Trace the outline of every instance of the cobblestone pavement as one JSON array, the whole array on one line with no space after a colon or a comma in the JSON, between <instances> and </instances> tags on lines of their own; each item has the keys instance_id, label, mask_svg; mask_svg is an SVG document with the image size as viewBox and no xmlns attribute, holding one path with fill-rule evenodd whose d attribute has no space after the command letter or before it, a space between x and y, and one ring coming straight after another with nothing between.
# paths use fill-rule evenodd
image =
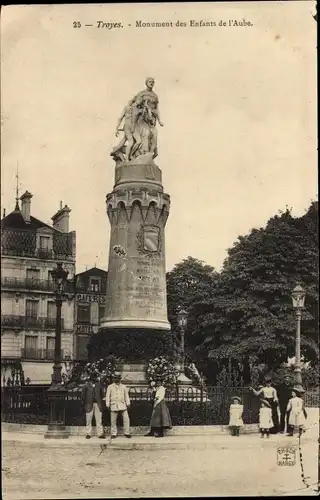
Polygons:
<instances>
[{"instance_id":1,"label":"cobblestone pavement","mask_svg":"<svg viewBox=\"0 0 320 500\"><path fill-rule=\"evenodd\" d=\"M101 498L106 497L197 496L292 495L311 494L312 488L306 489L301 480L299 457L298 452L296 466L283 467L277 466L277 449L280 440L272 436L269 441L261 439L257 436L234 438L228 436L215 448L213 442L211 448L198 449L194 440L194 449L148 449L128 450L106 449L100 454L100 445L97 438L91 439L92 446L75 446L65 442L63 446L49 446L44 442L4 440L2 450L2 491L4 500L24 499ZM318 443L315 435L315 439L306 440L302 446L304 468L309 484L316 488L317 475ZM283 443L290 443L282 438Z\"/></svg>"}]
</instances>

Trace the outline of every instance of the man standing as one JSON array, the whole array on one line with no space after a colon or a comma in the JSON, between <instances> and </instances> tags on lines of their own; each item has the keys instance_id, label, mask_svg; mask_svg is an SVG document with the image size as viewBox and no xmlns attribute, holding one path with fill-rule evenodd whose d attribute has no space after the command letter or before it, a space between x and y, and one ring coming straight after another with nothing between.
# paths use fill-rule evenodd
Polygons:
<instances>
[{"instance_id":1,"label":"man standing","mask_svg":"<svg viewBox=\"0 0 320 500\"><path fill-rule=\"evenodd\" d=\"M92 430L92 421L93 415L95 416L97 432L98 438L105 439L102 423L102 401L104 396L104 392L102 387L100 383L97 379L97 375L92 374L89 381L85 385L82 391L82 395L85 402L86 420L86 439L90 439Z\"/></svg>"},{"instance_id":2,"label":"man standing","mask_svg":"<svg viewBox=\"0 0 320 500\"><path fill-rule=\"evenodd\" d=\"M121 383L121 374L117 371L114 376L114 382L108 386L106 396L106 407L110 410L111 430L111 438L116 438L117 434L117 418L120 413L123 420L124 434L126 438L131 438L130 431L130 425L129 416L127 411L130 406L130 401L128 391L126 386Z\"/></svg>"},{"instance_id":3,"label":"man standing","mask_svg":"<svg viewBox=\"0 0 320 500\"><path fill-rule=\"evenodd\" d=\"M286 413L287 407L289 401L292 396L292 388L293 386L291 380L290 375L286 374L284 378L284 382L277 387L277 393L279 402L280 416L280 433L284 433L286 426L287 428L287 432L290 433L289 419L289 415Z\"/></svg>"}]
</instances>

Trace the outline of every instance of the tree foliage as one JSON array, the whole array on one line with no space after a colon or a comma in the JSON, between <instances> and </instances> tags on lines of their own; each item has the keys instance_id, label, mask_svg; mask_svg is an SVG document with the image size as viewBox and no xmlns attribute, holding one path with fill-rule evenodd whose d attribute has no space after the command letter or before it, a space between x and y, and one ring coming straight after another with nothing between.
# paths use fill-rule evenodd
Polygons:
<instances>
[{"instance_id":1,"label":"tree foliage","mask_svg":"<svg viewBox=\"0 0 320 500\"><path fill-rule=\"evenodd\" d=\"M314 359L318 353L318 205L315 201L302 217L293 217L289 209L269 219L265 228L254 229L246 236L240 237L229 251L221 272L216 280L214 292L210 307L198 320L198 330L208 332L200 350L212 359L231 358L242 358L251 354L256 354L270 366L281 362L294 353L296 323L296 319L292 305L291 292L297 283L301 283L307 293L305 307L302 315L301 338L302 352L310 359Z\"/></svg>"},{"instance_id":2,"label":"tree foliage","mask_svg":"<svg viewBox=\"0 0 320 500\"><path fill-rule=\"evenodd\" d=\"M185 338L185 343L187 351L193 358L194 354L194 349L204 338L201 331L197 327L198 318L205 313L213 300L216 281L218 276L213 267L207 265L200 260L190 257L188 257L180 263L176 264L172 270L167 273L167 286L168 316L174 336L179 337L179 329L177 323L177 312L180 306L188 311L188 323Z\"/></svg>"}]
</instances>

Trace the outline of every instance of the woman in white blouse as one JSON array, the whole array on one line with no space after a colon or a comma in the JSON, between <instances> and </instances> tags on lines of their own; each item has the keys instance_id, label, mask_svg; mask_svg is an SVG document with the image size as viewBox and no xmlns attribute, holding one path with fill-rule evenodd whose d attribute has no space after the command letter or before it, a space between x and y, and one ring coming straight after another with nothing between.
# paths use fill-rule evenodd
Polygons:
<instances>
[{"instance_id":1,"label":"woman in white blouse","mask_svg":"<svg viewBox=\"0 0 320 500\"><path fill-rule=\"evenodd\" d=\"M155 382L156 382L156 390L154 400L153 410L151 418L150 425L151 431L145 436L164 437L164 429L171 429L172 427L171 419L169 411L165 402L165 388L162 383L161 379L157 378Z\"/></svg>"},{"instance_id":2,"label":"woman in white blouse","mask_svg":"<svg viewBox=\"0 0 320 500\"><path fill-rule=\"evenodd\" d=\"M265 385L257 391L252 388L250 388L256 396L260 396L270 404L272 411L272 419L274 425L270 432L273 434L277 434L279 430L278 402L278 398L276 389L271 385L271 377L266 375L265 380Z\"/></svg>"}]
</instances>

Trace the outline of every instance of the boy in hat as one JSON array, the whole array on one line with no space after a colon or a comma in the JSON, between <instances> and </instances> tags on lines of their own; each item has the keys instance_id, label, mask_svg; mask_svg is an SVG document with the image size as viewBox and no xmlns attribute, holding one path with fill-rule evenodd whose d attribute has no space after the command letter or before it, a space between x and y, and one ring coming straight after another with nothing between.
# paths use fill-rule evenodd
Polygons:
<instances>
[{"instance_id":1,"label":"boy in hat","mask_svg":"<svg viewBox=\"0 0 320 500\"><path fill-rule=\"evenodd\" d=\"M264 438L264 435L266 435L268 439L270 435L270 430L273 426L272 414L271 405L267 400L263 399L261 401L261 405L259 413L259 425L261 434L261 438Z\"/></svg>"},{"instance_id":2,"label":"boy in hat","mask_svg":"<svg viewBox=\"0 0 320 500\"><path fill-rule=\"evenodd\" d=\"M229 421L229 426L231 431L231 435L234 436L239 436L240 427L244 426L243 425L243 421L242 417L243 413L243 406L241 403L241 398L237 396L233 396L235 397L232 397L232 402L230 406L229 413L230 416Z\"/></svg>"},{"instance_id":3,"label":"boy in hat","mask_svg":"<svg viewBox=\"0 0 320 500\"><path fill-rule=\"evenodd\" d=\"M131 438L130 431L130 423L129 416L127 411L130 406L130 400L128 391L126 386L121 383L121 373L116 372L113 378L114 382L108 386L105 401L106 399L106 407L110 410L111 432L111 438L116 438L117 434L117 419L119 414L121 415L123 420L124 434L126 438Z\"/></svg>"},{"instance_id":4,"label":"boy in hat","mask_svg":"<svg viewBox=\"0 0 320 500\"><path fill-rule=\"evenodd\" d=\"M98 438L105 438L104 434L104 430L102 424L102 401L104 396L104 392L102 387L98 379L96 374L93 373L90 377L90 379L84 386L82 390L82 396L84 400L85 404L86 418L86 439L90 439L92 430L92 421L93 415L95 416L97 432Z\"/></svg>"},{"instance_id":5,"label":"boy in hat","mask_svg":"<svg viewBox=\"0 0 320 500\"><path fill-rule=\"evenodd\" d=\"M305 428L305 424L307 417L307 413L305 409L304 402L301 395L305 392L301 385L296 385L292 391L292 397L289 401L287 407L287 412L289 413L288 422L290 429L288 432L288 436L293 436L294 429L298 429L300 437Z\"/></svg>"}]
</instances>

